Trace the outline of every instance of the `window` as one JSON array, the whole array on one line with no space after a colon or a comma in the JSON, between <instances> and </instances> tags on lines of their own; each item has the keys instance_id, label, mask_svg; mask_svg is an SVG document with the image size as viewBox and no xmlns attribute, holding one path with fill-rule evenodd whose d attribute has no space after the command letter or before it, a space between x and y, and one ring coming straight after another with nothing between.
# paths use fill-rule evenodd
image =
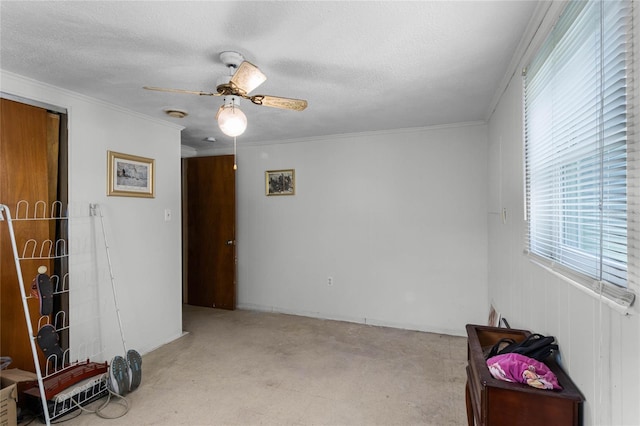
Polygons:
<instances>
[{"instance_id":1,"label":"window","mask_svg":"<svg viewBox=\"0 0 640 426\"><path fill-rule=\"evenodd\" d=\"M634 246L628 243L637 238L628 207L636 202L629 184L635 176L633 132L632 23L632 1L575 1L568 3L554 28L524 73L525 145L525 173L529 253L561 273L628 306L633 303L634 295L629 290L629 267L635 260L627 248Z\"/></svg>"}]
</instances>

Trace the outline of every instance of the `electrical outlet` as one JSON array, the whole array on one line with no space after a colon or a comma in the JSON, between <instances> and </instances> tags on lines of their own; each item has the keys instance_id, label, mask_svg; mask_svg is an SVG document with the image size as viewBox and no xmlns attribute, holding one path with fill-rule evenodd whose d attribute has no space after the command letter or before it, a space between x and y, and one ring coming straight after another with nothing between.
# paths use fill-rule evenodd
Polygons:
<instances>
[{"instance_id":1,"label":"electrical outlet","mask_svg":"<svg viewBox=\"0 0 640 426\"><path fill-rule=\"evenodd\" d=\"M333 282L333 277L329 276L327 280L327 285L329 286L333 286L334 280Z\"/></svg>"}]
</instances>

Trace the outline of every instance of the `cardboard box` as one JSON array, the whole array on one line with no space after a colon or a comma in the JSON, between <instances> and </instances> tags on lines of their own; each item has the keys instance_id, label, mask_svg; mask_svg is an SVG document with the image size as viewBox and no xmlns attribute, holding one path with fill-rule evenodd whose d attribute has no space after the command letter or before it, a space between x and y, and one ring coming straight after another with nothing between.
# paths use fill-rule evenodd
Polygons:
<instances>
[{"instance_id":1,"label":"cardboard box","mask_svg":"<svg viewBox=\"0 0 640 426\"><path fill-rule=\"evenodd\" d=\"M3 381L0 393L0 426L17 426L17 387L16 383L5 386Z\"/></svg>"},{"instance_id":2,"label":"cardboard box","mask_svg":"<svg viewBox=\"0 0 640 426\"><path fill-rule=\"evenodd\" d=\"M37 386L37 377L35 373L18 369L6 369L4 370L0 370L0 383L3 388L15 384L17 389L17 405L20 407L24 406L24 398L20 398L24 391L32 387ZM4 426L1 423L0 426Z\"/></svg>"}]
</instances>

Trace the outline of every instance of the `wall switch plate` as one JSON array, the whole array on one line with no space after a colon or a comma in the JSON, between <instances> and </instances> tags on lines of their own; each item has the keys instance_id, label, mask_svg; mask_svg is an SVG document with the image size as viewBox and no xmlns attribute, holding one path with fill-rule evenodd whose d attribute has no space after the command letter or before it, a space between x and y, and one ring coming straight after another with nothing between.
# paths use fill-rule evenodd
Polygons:
<instances>
[{"instance_id":1,"label":"wall switch plate","mask_svg":"<svg viewBox=\"0 0 640 426\"><path fill-rule=\"evenodd\" d=\"M165 209L164 212L164 217L165 221L171 221L172 217L172 213L170 209Z\"/></svg>"}]
</instances>

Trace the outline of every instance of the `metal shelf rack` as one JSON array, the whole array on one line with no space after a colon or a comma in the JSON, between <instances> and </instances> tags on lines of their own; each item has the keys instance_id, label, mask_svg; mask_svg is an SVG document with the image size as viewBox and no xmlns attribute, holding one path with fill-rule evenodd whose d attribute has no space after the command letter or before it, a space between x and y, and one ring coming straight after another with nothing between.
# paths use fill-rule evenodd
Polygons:
<instances>
[{"instance_id":1,"label":"metal shelf rack","mask_svg":"<svg viewBox=\"0 0 640 426\"><path fill-rule=\"evenodd\" d=\"M0 203L0 222L5 222L8 228L29 340L37 378L38 391L32 390L31 394L40 398L45 424L50 425L52 420L62 417L80 406L104 396L109 392L107 363L90 362L89 359L97 356L102 350L99 342L85 342L73 348L73 353L71 345L62 352L62 360L58 360L58 355L52 354L46 358L44 369L41 367L36 346L37 335L32 325L37 323L38 330L45 325L53 326L57 334L71 328L68 312L60 310L49 315L42 315L34 322L27 302L35 297L25 286L22 263L26 261L68 261L69 255L67 239L53 239L21 238L17 241L14 226L26 226L20 230L20 236L29 232L29 223L47 221L68 224L69 218L65 207L59 200L49 204L43 201L37 201L32 207L28 201L22 200L16 204L16 213L14 218L8 206ZM70 293L69 272L60 275L50 274L54 295L60 296ZM96 205L89 205L89 216L95 215ZM71 394L68 390L73 385L79 386ZM92 382L86 383L87 378L93 378Z\"/></svg>"}]
</instances>

